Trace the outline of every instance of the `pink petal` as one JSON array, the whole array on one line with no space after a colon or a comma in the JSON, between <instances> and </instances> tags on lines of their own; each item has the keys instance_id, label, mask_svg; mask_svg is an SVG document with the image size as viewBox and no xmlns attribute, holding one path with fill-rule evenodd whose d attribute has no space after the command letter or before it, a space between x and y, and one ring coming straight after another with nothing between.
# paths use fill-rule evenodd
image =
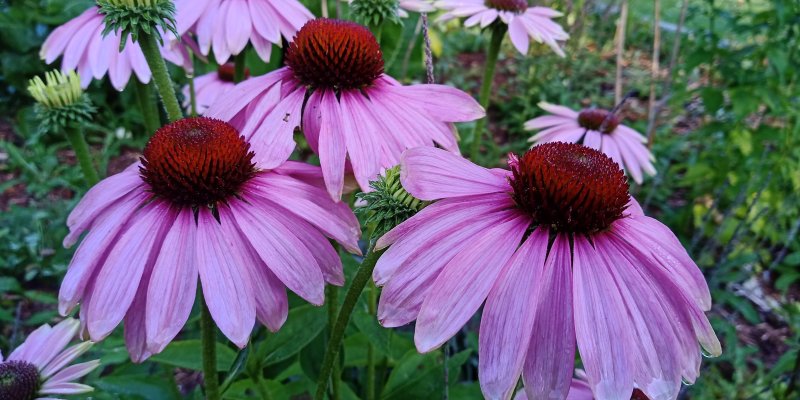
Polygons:
<instances>
[{"instance_id":1,"label":"pink petal","mask_svg":"<svg viewBox=\"0 0 800 400\"><path fill-rule=\"evenodd\" d=\"M275 332L279 330L286 320L288 315L288 300L285 286L260 258L256 251L250 246L249 267L255 296L256 312L257 319L271 331Z\"/></svg>"},{"instance_id":2,"label":"pink petal","mask_svg":"<svg viewBox=\"0 0 800 400\"><path fill-rule=\"evenodd\" d=\"M401 181L405 189L414 196L422 200L434 200L443 198L503 192L508 190L508 182L488 170L469 161L459 156L443 150L429 147L420 147L408 150L403 153L401 163Z\"/></svg>"},{"instance_id":3,"label":"pink petal","mask_svg":"<svg viewBox=\"0 0 800 400\"><path fill-rule=\"evenodd\" d=\"M234 55L238 54L244 49L248 42L253 28L249 12L248 0L228 0L230 6L227 12L227 19L224 25L227 41L227 46Z\"/></svg>"},{"instance_id":4,"label":"pink petal","mask_svg":"<svg viewBox=\"0 0 800 400\"><path fill-rule=\"evenodd\" d=\"M145 308L147 350L154 354L159 353L176 337L187 321L192 309L196 294L198 274L198 266L195 259L196 229L193 210L187 208L181 211L172 227L164 239L163 245L153 268L150 284L145 294L147 301Z\"/></svg>"},{"instance_id":5,"label":"pink petal","mask_svg":"<svg viewBox=\"0 0 800 400\"><path fill-rule=\"evenodd\" d=\"M623 301L611 277L607 266L598 253L584 237L575 235L573 269L574 279L573 296L575 303L575 328L578 346L583 363L590 383L596 396L600 398L618 399L629 398L633 390L633 368L629 355L631 342L630 331L631 322L626 313Z\"/></svg>"},{"instance_id":6,"label":"pink petal","mask_svg":"<svg viewBox=\"0 0 800 400\"><path fill-rule=\"evenodd\" d=\"M208 209L200 209L197 220L196 241L196 259L204 298L213 319L224 335L241 349L246 346L255 321L255 303L251 279L247 271L248 265L246 261L248 246L236 228L233 213L225 207L219 207L220 222L216 220Z\"/></svg>"},{"instance_id":7,"label":"pink petal","mask_svg":"<svg viewBox=\"0 0 800 400\"><path fill-rule=\"evenodd\" d=\"M328 193L335 200L339 200L342 195L346 154L346 145L345 132L350 132L352 128L348 119L343 116L343 112L333 92L326 92L321 94L320 105L320 112L321 116L319 136L319 156Z\"/></svg>"},{"instance_id":8,"label":"pink petal","mask_svg":"<svg viewBox=\"0 0 800 400\"><path fill-rule=\"evenodd\" d=\"M117 240L96 277L91 298L86 306L91 317L87 322L87 327L91 337L95 341L103 340L121 322L133 300L138 288L145 269L154 263L164 235L175 219L175 213L164 203L156 202L146 205L134 219L129 222L130 226Z\"/></svg>"},{"instance_id":9,"label":"pink petal","mask_svg":"<svg viewBox=\"0 0 800 400\"><path fill-rule=\"evenodd\" d=\"M73 365L62 370L50 378L46 380L42 388L43 393L54 386L78 379L84 376L98 367L100 364L100 360L95 360Z\"/></svg>"},{"instance_id":10,"label":"pink petal","mask_svg":"<svg viewBox=\"0 0 800 400\"><path fill-rule=\"evenodd\" d=\"M529 345L539 298L543 296L537 291L537 286L547 252L548 232L537 229L520 247L506 265L488 296L481 318L479 340L479 381L484 396L488 399L506 399L510 397L518 382L526 356L525 348ZM543 297L549 297L550 293L545 293Z\"/></svg>"},{"instance_id":11,"label":"pink petal","mask_svg":"<svg viewBox=\"0 0 800 400\"><path fill-rule=\"evenodd\" d=\"M536 317L526 355L523 374L526 392L531 399L548 398L563 398L571 391L570 384L574 363L576 342L573 313L571 256L569 239L563 235L557 235L543 266L542 275L538 284L538 294L539 302L536 308ZM546 233L540 240L548 242Z\"/></svg>"},{"instance_id":12,"label":"pink petal","mask_svg":"<svg viewBox=\"0 0 800 400\"><path fill-rule=\"evenodd\" d=\"M481 305L491 289L505 264L512 256L529 224L529 219L525 216L517 216L490 229L467 250L463 251L449 262L433 284L430 295L425 300L419 314L415 331L415 343L418 350L423 353L433 350L450 338L468 321Z\"/></svg>"},{"instance_id":13,"label":"pink petal","mask_svg":"<svg viewBox=\"0 0 800 400\"><path fill-rule=\"evenodd\" d=\"M280 165L288 159L295 146L293 135L296 128L300 126L302 104L306 95L304 90L295 90L284 99L265 117L263 122L250 138L252 149L256 155L254 160L261 169L271 169Z\"/></svg>"},{"instance_id":14,"label":"pink petal","mask_svg":"<svg viewBox=\"0 0 800 400\"><path fill-rule=\"evenodd\" d=\"M440 121L453 122L462 122L473 121L485 117L485 111L476 100L466 93L458 89L445 85L423 84L404 86L396 86L392 88L392 92L426 111L431 117Z\"/></svg>"}]
</instances>

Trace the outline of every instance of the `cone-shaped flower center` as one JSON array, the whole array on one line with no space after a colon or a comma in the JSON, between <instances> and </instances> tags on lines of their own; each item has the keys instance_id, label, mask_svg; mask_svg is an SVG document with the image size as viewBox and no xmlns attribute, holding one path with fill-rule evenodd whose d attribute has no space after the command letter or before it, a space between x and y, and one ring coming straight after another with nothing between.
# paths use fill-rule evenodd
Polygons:
<instances>
[{"instance_id":1,"label":"cone-shaped flower center","mask_svg":"<svg viewBox=\"0 0 800 400\"><path fill-rule=\"evenodd\" d=\"M608 134L612 133L620 123L619 118L615 115L606 110L600 109L587 109L580 112L578 116L578 124L582 127L591 130L597 131Z\"/></svg>"},{"instance_id":2,"label":"cone-shaped flower center","mask_svg":"<svg viewBox=\"0 0 800 400\"><path fill-rule=\"evenodd\" d=\"M231 82L231 83L235 82L235 67L233 63L227 63L218 67L217 75L219 80L226 82ZM245 79L249 78L250 74L249 69L245 69L244 74Z\"/></svg>"},{"instance_id":3,"label":"cone-shaped flower center","mask_svg":"<svg viewBox=\"0 0 800 400\"><path fill-rule=\"evenodd\" d=\"M249 145L235 128L225 122L203 117L181 119L158 130L149 141L143 152L141 172L142 179L149 184L153 193L178 205L195 207L213 205L229 197L237 194L240 188L256 171Z\"/></svg>"},{"instance_id":4,"label":"cone-shaped flower center","mask_svg":"<svg viewBox=\"0 0 800 400\"><path fill-rule=\"evenodd\" d=\"M497 10L514 12L517 13L521 13L527 10L528 6L528 0L486 0L485 4L486 6Z\"/></svg>"},{"instance_id":5,"label":"cone-shaped flower center","mask_svg":"<svg viewBox=\"0 0 800 400\"><path fill-rule=\"evenodd\" d=\"M621 218L629 200L628 185L623 172L614 161L599 151L581 145L556 142L544 144L532 148L519 160L513 159L510 164L513 175L510 181L513 191L512 197L519 208L532 216L536 224L547 226L557 231L588 234L606 229L616 220Z\"/></svg>"},{"instance_id":6,"label":"cone-shaped flower center","mask_svg":"<svg viewBox=\"0 0 800 400\"><path fill-rule=\"evenodd\" d=\"M286 52L286 63L300 82L312 88L328 88L338 90L359 89L370 85L384 73L384 63L380 47L373 34L365 27L352 22L328 19L317 19L308 22L296 35Z\"/></svg>"},{"instance_id":7,"label":"cone-shaped flower center","mask_svg":"<svg viewBox=\"0 0 800 400\"><path fill-rule=\"evenodd\" d=\"M0 364L0 400L32 400L36 398L41 384L39 372L35 365L24 361L9 361Z\"/></svg>"}]
</instances>

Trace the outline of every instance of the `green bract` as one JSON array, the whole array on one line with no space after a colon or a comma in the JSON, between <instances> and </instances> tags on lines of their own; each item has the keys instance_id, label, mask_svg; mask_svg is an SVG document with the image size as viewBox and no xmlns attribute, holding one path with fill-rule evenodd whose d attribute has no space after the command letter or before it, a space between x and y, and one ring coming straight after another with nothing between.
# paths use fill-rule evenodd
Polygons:
<instances>
[{"instance_id":1,"label":"green bract","mask_svg":"<svg viewBox=\"0 0 800 400\"><path fill-rule=\"evenodd\" d=\"M170 31L177 37L175 17L175 4L170 0L98 0L97 3L101 12L105 17L105 28L102 35L106 35L113 30L121 32L120 51L124 50L129 34L133 42L138 42L140 35L154 35L162 45L163 43L162 32Z\"/></svg>"},{"instance_id":2,"label":"green bract","mask_svg":"<svg viewBox=\"0 0 800 400\"><path fill-rule=\"evenodd\" d=\"M400 181L400 166L385 171L385 175L369 184L375 191L357 194L358 198L366 203L365 207L356 208L356 213L365 216L365 224L374 225L373 238L378 238L401 223L413 216L430 203L418 199L414 197L404 189Z\"/></svg>"},{"instance_id":3,"label":"green bract","mask_svg":"<svg viewBox=\"0 0 800 400\"><path fill-rule=\"evenodd\" d=\"M385 21L390 21L396 23L400 22L397 14L399 9L399 4L397 0L354 0L351 6L351 10L357 21L370 26L378 26Z\"/></svg>"}]
</instances>

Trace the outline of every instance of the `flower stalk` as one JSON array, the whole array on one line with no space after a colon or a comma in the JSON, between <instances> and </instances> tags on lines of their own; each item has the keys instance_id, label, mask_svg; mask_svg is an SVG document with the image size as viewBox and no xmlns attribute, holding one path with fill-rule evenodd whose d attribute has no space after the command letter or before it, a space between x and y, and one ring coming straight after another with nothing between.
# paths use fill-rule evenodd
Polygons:
<instances>
[{"instance_id":1,"label":"flower stalk","mask_svg":"<svg viewBox=\"0 0 800 400\"><path fill-rule=\"evenodd\" d=\"M234 69L234 82L239 83L245 79L246 69L246 49L241 51L238 55L235 56Z\"/></svg>"},{"instance_id":2,"label":"flower stalk","mask_svg":"<svg viewBox=\"0 0 800 400\"><path fill-rule=\"evenodd\" d=\"M163 105L167 112L169 120L173 122L183 118L183 114L176 96L173 83L168 73L165 61L159 51L157 40L154 35L142 34L139 38L139 43L148 65L150 68Z\"/></svg>"},{"instance_id":3,"label":"flower stalk","mask_svg":"<svg viewBox=\"0 0 800 400\"><path fill-rule=\"evenodd\" d=\"M204 298L201 293L200 303L201 301L201 332L203 373L207 400L220 400L219 384L216 366L216 327Z\"/></svg>"},{"instance_id":4,"label":"flower stalk","mask_svg":"<svg viewBox=\"0 0 800 400\"><path fill-rule=\"evenodd\" d=\"M488 117L488 109L490 101L491 88L494 78L497 62L503 39L507 30L507 25L500 23L496 23L491 27L492 33L489 47L487 51L487 57L482 84L479 97L479 102L483 108L487 110L487 117L477 121L472 135L472 141L469 156L474 160L478 157L480 150L480 146L487 123Z\"/></svg>"},{"instance_id":5,"label":"flower stalk","mask_svg":"<svg viewBox=\"0 0 800 400\"><path fill-rule=\"evenodd\" d=\"M135 86L136 94L143 120L144 125L148 135L153 134L161 126L158 108L153 98L152 87L150 84L144 84L135 79Z\"/></svg>"},{"instance_id":6,"label":"flower stalk","mask_svg":"<svg viewBox=\"0 0 800 400\"><path fill-rule=\"evenodd\" d=\"M85 179L89 186L93 186L99 182L99 176L93 164L88 146L86 141L80 130L76 127L68 127L65 131L67 137L73 149Z\"/></svg>"},{"instance_id":7,"label":"flower stalk","mask_svg":"<svg viewBox=\"0 0 800 400\"><path fill-rule=\"evenodd\" d=\"M335 362L338 356L345 332L351 316L359 297L369 281L376 264L384 250L370 252L362 263L352 283L345 296L343 304L339 312L329 340L327 349L324 356L320 373L317 384L317 388L315 396L315 400L323 400L330 380Z\"/></svg>"}]
</instances>

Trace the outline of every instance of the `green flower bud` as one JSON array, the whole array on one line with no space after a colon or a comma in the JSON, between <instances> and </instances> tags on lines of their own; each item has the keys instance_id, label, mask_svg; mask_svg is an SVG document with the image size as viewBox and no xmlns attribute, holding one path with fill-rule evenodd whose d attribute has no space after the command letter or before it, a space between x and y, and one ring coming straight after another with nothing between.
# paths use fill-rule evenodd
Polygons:
<instances>
[{"instance_id":1,"label":"green flower bud","mask_svg":"<svg viewBox=\"0 0 800 400\"><path fill-rule=\"evenodd\" d=\"M400 181L400 166L388 170L377 180L369 184L375 191L357 194L358 199L367 204L356 209L356 214L363 216L367 225L373 226L372 238L376 239L414 215L430 203L414 197L404 189Z\"/></svg>"},{"instance_id":2,"label":"green flower bud","mask_svg":"<svg viewBox=\"0 0 800 400\"><path fill-rule=\"evenodd\" d=\"M80 86L80 79L77 73L73 71L65 74L60 71L55 70L46 73L44 81L41 77L35 77L29 81L28 91L37 102L35 110L41 122L41 129L48 131L59 131L72 124L80 124L90 119L95 110L87 96L83 92Z\"/></svg>"}]
</instances>

